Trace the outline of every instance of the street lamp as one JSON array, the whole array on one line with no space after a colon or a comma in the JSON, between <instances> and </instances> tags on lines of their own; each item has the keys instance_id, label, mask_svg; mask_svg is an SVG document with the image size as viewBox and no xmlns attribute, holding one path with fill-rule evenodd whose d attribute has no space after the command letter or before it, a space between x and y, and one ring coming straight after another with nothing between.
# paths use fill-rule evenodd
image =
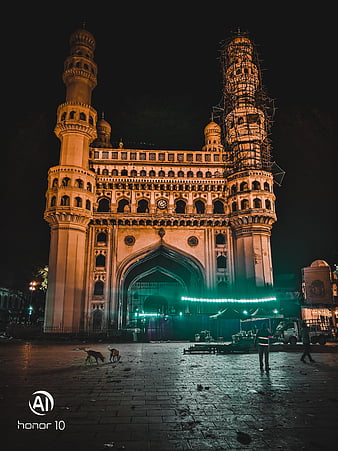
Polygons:
<instances>
[{"instance_id":1,"label":"street lamp","mask_svg":"<svg viewBox=\"0 0 338 451\"><path fill-rule=\"evenodd\" d=\"M31 323L31 317L33 310L32 302L33 300L33 293L37 290L38 282L34 281L32 281L29 283L30 297L30 306L28 307L29 323Z\"/></svg>"}]
</instances>

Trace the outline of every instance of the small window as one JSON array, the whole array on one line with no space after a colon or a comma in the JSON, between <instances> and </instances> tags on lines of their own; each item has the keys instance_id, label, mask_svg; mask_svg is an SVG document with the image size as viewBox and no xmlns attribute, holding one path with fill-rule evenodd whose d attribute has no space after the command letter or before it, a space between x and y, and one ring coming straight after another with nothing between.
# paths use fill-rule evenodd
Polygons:
<instances>
[{"instance_id":1,"label":"small window","mask_svg":"<svg viewBox=\"0 0 338 451\"><path fill-rule=\"evenodd\" d=\"M61 206L69 206L70 204L70 200L69 196L62 196L61 199Z\"/></svg>"},{"instance_id":2,"label":"small window","mask_svg":"<svg viewBox=\"0 0 338 451\"><path fill-rule=\"evenodd\" d=\"M196 154L196 161L201 162L202 160L202 154Z\"/></svg>"},{"instance_id":3,"label":"small window","mask_svg":"<svg viewBox=\"0 0 338 451\"><path fill-rule=\"evenodd\" d=\"M96 257L96 259L95 266L98 267L105 267L106 263L106 259L104 255L101 254Z\"/></svg>"},{"instance_id":4,"label":"small window","mask_svg":"<svg viewBox=\"0 0 338 451\"><path fill-rule=\"evenodd\" d=\"M55 178L52 183L52 186L53 188L58 187L58 180L59 179Z\"/></svg>"},{"instance_id":5,"label":"small window","mask_svg":"<svg viewBox=\"0 0 338 451\"><path fill-rule=\"evenodd\" d=\"M207 178L211 178L212 177L212 173L209 171L207 171L205 175Z\"/></svg>"},{"instance_id":6,"label":"small window","mask_svg":"<svg viewBox=\"0 0 338 451\"><path fill-rule=\"evenodd\" d=\"M198 171L196 175L198 178L203 178L203 174L202 171Z\"/></svg>"},{"instance_id":7,"label":"small window","mask_svg":"<svg viewBox=\"0 0 338 451\"><path fill-rule=\"evenodd\" d=\"M137 212L140 213L147 213L149 212L148 205L148 201L145 199L141 199L138 203Z\"/></svg>"},{"instance_id":8,"label":"small window","mask_svg":"<svg viewBox=\"0 0 338 451\"><path fill-rule=\"evenodd\" d=\"M249 208L249 203L248 199L243 199L241 202L241 210L245 210Z\"/></svg>"},{"instance_id":9,"label":"small window","mask_svg":"<svg viewBox=\"0 0 338 451\"><path fill-rule=\"evenodd\" d=\"M213 213L216 214L224 214L224 203L222 201L218 200L216 200L213 204Z\"/></svg>"},{"instance_id":10,"label":"small window","mask_svg":"<svg viewBox=\"0 0 338 451\"><path fill-rule=\"evenodd\" d=\"M87 191L92 192L92 184L89 182L87 182Z\"/></svg>"},{"instance_id":11,"label":"small window","mask_svg":"<svg viewBox=\"0 0 338 451\"><path fill-rule=\"evenodd\" d=\"M150 170L149 172L149 176L151 177L155 177L156 174L154 170Z\"/></svg>"},{"instance_id":12,"label":"small window","mask_svg":"<svg viewBox=\"0 0 338 451\"><path fill-rule=\"evenodd\" d=\"M127 152L121 152L121 159L123 160L127 160Z\"/></svg>"},{"instance_id":13,"label":"small window","mask_svg":"<svg viewBox=\"0 0 338 451\"><path fill-rule=\"evenodd\" d=\"M112 152L111 154L111 158L114 159L118 159L118 152Z\"/></svg>"},{"instance_id":14,"label":"small window","mask_svg":"<svg viewBox=\"0 0 338 451\"><path fill-rule=\"evenodd\" d=\"M121 176L128 176L128 171L125 169L124 168L121 172Z\"/></svg>"},{"instance_id":15,"label":"small window","mask_svg":"<svg viewBox=\"0 0 338 451\"><path fill-rule=\"evenodd\" d=\"M102 281L97 281L94 286L94 295L98 295L102 296L104 291L104 285Z\"/></svg>"},{"instance_id":16,"label":"small window","mask_svg":"<svg viewBox=\"0 0 338 451\"><path fill-rule=\"evenodd\" d=\"M168 177L174 177L175 176L174 171L170 170L168 173Z\"/></svg>"},{"instance_id":17,"label":"small window","mask_svg":"<svg viewBox=\"0 0 338 451\"><path fill-rule=\"evenodd\" d=\"M253 202L253 203L254 208L260 208L262 207L262 203L260 199L259 198L255 198Z\"/></svg>"},{"instance_id":18,"label":"small window","mask_svg":"<svg viewBox=\"0 0 338 451\"><path fill-rule=\"evenodd\" d=\"M260 182L258 181L254 181L252 184L252 190L260 190Z\"/></svg>"},{"instance_id":19,"label":"small window","mask_svg":"<svg viewBox=\"0 0 338 451\"><path fill-rule=\"evenodd\" d=\"M173 153L169 153L168 156L168 161L169 161L173 162L174 160L174 154Z\"/></svg>"},{"instance_id":20,"label":"small window","mask_svg":"<svg viewBox=\"0 0 338 451\"><path fill-rule=\"evenodd\" d=\"M159 153L159 161L165 161L165 153Z\"/></svg>"},{"instance_id":21,"label":"small window","mask_svg":"<svg viewBox=\"0 0 338 451\"><path fill-rule=\"evenodd\" d=\"M85 113L81 112L80 113L79 117L80 119L81 120L86 121L86 117Z\"/></svg>"},{"instance_id":22,"label":"small window","mask_svg":"<svg viewBox=\"0 0 338 451\"><path fill-rule=\"evenodd\" d=\"M186 209L186 203L182 200L177 200L176 203L175 213L182 214L184 214Z\"/></svg>"},{"instance_id":23,"label":"small window","mask_svg":"<svg viewBox=\"0 0 338 451\"><path fill-rule=\"evenodd\" d=\"M184 154L180 153L178 154L177 155L177 161L182 162L184 161Z\"/></svg>"},{"instance_id":24,"label":"small window","mask_svg":"<svg viewBox=\"0 0 338 451\"><path fill-rule=\"evenodd\" d=\"M56 206L56 196L53 196L51 199L50 207L51 206L52 207Z\"/></svg>"},{"instance_id":25,"label":"small window","mask_svg":"<svg viewBox=\"0 0 338 451\"><path fill-rule=\"evenodd\" d=\"M90 200L87 199L86 202L86 208L87 210L91 210L91 204Z\"/></svg>"},{"instance_id":26,"label":"small window","mask_svg":"<svg viewBox=\"0 0 338 451\"><path fill-rule=\"evenodd\" d=\"M84 185L84 183L82 179L76 179L75 182L75 187L80 188L82 189Z\"/></svg>"},{"instance_id":27,"label":"small window","mask_svg":"<svg viewBox=\"0 0 338 451\"><path fill-rule=\"evenodd\" d=\"M82 206L82 201L81 197L75 197L74 202L75 207L77 207L81 208Z\"/></svg>"},{"instance_id":28,"label":"small window","mask_svg":"<svg viewBox=\"0 0 338 451\"><path fill-rule=\"evenodd\" d=\"M109 212L110 210L110 203L109 199L105 198L103 198L99 200L98 208L97 211L100 212Z\"/></svg>"},{"instance_id":29,"label":"small window","mask_svg":"<svg viewBox=\"0 0 338 451\"><path fill-rule=\"evenodd\" d=\"M66 177L64 179L63 177L62 183L62 187L66 187L70 186L70 178Z\"/></svg>"},{"instance_id":30,"label":"small window","mask_svg":"<svg viewBox=\"0 0 338 451\"><path fill-rule=\"evenodd\" d=\"M140 172L140 176L143 177L147 176L146 175L146 171L145 170L141 170Z\"/></svg>"},{"instance_id":31,"label":"small window","mask_svg":"<svg viewBox=\"0 0 338 451\"><path fill-rule=\"evenodd\" d=\"M266 191L270 191L270 187L269 183L265 182L264 185L264 190Z\"/></svg>"},{"instance_id":32,"label":"small window","mask_svg":"<svg viewBox=\"0 0 338 451\"><path fill-rule=\"evenodd\" d=\"M154 161L156 160L156 154L154 153L149 153L149 160Z\"/></svg>"},{"instance_id":33,"label":"small window","mask_svg":"<svg viewBox=\"0 0 338 451\"><path fill-rule=\"evenodd\" d=\"M98 233L97 238L97 242L100 243L106 243L107 241L107 234L103 232L99 232L101 233Z\"/></svg>"},{"instance_id":34,"label":"small window","mask_svg":"<svg viewBox=\"0 0 338 451\"><path fill-rule=\"evenodd\" d=\"M180 177L184 177L184 172L182 171L178 171L178 172L177 176Z\"/></svg>"},{"instance_id":35,"label":"small window","mask_svg":"<svg viewBox=\"0 0 338 451\"><path fill-rule=\"evenodd\" d=\"M271 201L268 199L266 199L265 202L265 208L271 210Z\"/></svg>"},{"instance_id":36,"label":"small window","mask_svg":"<svg viewBox=\"0 0 338 451\"><path fill-rule=\"evenodd\" d=\"M220 269L225 269L227 265L227 261L225 256L222 255L217 257L217 268Z\"/></svg>"},{"instance_id":37,"label":"small window","mask_svg":"<svg viewBox=\"0 0 338 451\"><path fill-rule=\"evenodd\" d=\"M205 162L210 162L211 160L211 155L209 154L205 154Z\"/></svg>"},{"instance_id":38,"label":"small window","mask_svg":"<svg viewBox=\"0 0 338 451\"><path fill-rule=\"evenodd\" d=\"M131 170L130 176L131 174L132 177L136 177L137 175L137 171L135 170Z\"/></svg>"},{"instance_id":39,"label":"small window","mask_svg":"<svg viewBox=\"0 0 338 451\"><path fill-rule=\"evenodd\" d=\"M131 152L130 155L130 160L136 160L136 152Z\"/></svg>"},{"instance_id":40,"label":"small window","mask_svg":"<svg viewBox=\"0 0 338 451\"><path fill-rule=\"evenodd\" d=\"M232 212L233 212L237 211L237 202L232 202Z\"/></svg>"},{"instance_id":41,"label":"small window","mask_svg":"<svg viewBox=\"0 0 338 451\"><path fill-rule=\"evenodd\" d=\"M187 177L190 178L194 177L193 176L193 172L192 171L188 171L187 173Z\"/></svg>"},{"instance_id":42,"label":"small window","mask_svg":"<svg viewBox=\"0 0 338 451\"><path fill-rule=\"evenodd\" d=\"M237 185L235 184L231 186L231 194L235 194L237 191Z\"/></svg>"},{"instance_id":43,"label":"small window","mask_svg":"<svg viewBox=\"0 0 338 451\"><path fill-rule=\"evenodd\" d=\"M129 201L126 199L122 199L118 202L118 206L117 211L118 212L122 213L127 211L129 208Z\"/></svg>"},{"instance_id":44,"label":"small window","mask_svg":"<svg viewBox=\"0 0 338 451\"><path fill-rule=\"evenodd\" d=\"M216 245L224 245L226 241L225 236L224 234L220 233L219 232L216 236Z\"/></svg>"},{"instance_id":45,"label":"small window","mask_svg":"<svg viewBox=\"0 0 338 451\"><path fill-rule=\"evenodd\" d=\"M246 182L242 182L240 185L240 191L244 191L248 190L248 183Z\"/></svg>"},{"instance_id":46,"label":"small window","mask_svg":"<svg viewBox=\"0 0 338 451\"><path fill-rule=\"evenodd\" d=\"M193 162L193 154L187 154L187 161L191 162L192 160Z\"/></svg>"},{"instance_id":47,"label":"small window","mask_svg":"<svg viewBox=\"0 0 338 451\"><path fill-rule=\"evenodd\" d=\"M203 201L199 200L198 199L195 203L195 207L197 215L198 214L204 214L205 212L205 205Z\"/></svg>"},{"instance_id":48,"label":"small window","mask_svg":"<svg viewBox=\"0 0 338 451\"><path fill-rule=\"evenodd\" d=\"M102 159L108 159L109 157L109 152L107 151L102 151Z\"/></svg>"}]
</instances>

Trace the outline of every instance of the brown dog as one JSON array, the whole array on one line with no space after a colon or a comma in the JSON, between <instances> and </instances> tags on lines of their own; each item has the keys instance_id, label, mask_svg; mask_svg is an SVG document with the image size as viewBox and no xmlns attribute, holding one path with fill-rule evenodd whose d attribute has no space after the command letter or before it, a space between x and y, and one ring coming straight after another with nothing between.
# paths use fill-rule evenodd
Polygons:
<instances>
[{"instance_id":1,"label":"brown dog","mask_svg":"<svg viewBox=\"0 0 338 451\"><path fill-rule=\"evenodd\" d=\"M121 357L118 349L113 348L109 348L110 352L110 362L117 362L119 361Z\"/></svg>"},{"instance_id":2,"label":"brown dog","mask_svg":"<svg viewBox=\"0 0 338 451\"><path fill-rule=\"evenodd\" d=\"M104 359L103 355L99 352L91 350L84 350L87 354L87 356L85 362L86 363L91 362L91 358L93 357L96 361L96 362L98 366L98 359L100 359L103 363L104 361Z\"/></svg>"}]
</instances>

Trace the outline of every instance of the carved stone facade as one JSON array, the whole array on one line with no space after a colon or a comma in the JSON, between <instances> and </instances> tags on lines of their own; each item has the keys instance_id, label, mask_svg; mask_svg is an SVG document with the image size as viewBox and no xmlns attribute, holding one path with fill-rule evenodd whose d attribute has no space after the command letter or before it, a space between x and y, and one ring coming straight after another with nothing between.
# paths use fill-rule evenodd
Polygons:
<instances>
[{"instance_id":1,"label":"carved stone facade","mask_svg":"<svg viewBox=\"0 0 338 451\"><path fill-rule=\"evenodd\" d=\"M95 40L87 30L81 29L71 35L71 55L66 59L63 77L67 90L66 102L58 108L55 132L61 143L60 164L49 171L45 216L51 227L51 239L45 332L101 331L136 327L135 316L150 314L176 315L189 312L189 307L182 305L181 296L212 297L226 297L237 295L255 297L258 291L273 285L270 237L272 224L276 220L272 177L267 157L267 115L258 105L256 95L260 82L257 67L252 58L253 47L248 38L237 36L224 49L224 69L225 73L224 96L229 102L220 125L213 121L204 128L205 142L201 150L129 149L121 141L115 149L110 142L111 128L105 119L97 120L97 113L91 106L91 94L96 84L97 67L93 60Z\"/></svg>"}]
</instances>

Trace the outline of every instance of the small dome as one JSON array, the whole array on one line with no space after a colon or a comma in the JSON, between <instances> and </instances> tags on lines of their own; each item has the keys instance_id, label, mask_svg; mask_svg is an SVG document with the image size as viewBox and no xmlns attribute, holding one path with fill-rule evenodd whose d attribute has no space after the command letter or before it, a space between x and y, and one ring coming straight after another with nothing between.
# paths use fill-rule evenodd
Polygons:
<instances>
[{"instance_id":1,"label":"small dome","mask_svg":"<svg viewBox=\"0 0 338 451\"><path fill-rule=\"evenodd\" d=\"M97 121L97 128L98 130L106 133L110 133L111 132L111 128L110 124L104 119L102 118Z\"/></svg>"},{"instance_id":2,"label":"small dome","mask_svg":"<svg viewBox=\"0 0 338 451\"><path fill-rule=\"evenodd\" d=\"M94 37L89 31L84 28L79 28L72 33L70 37L70 43L71 47L77 45L83 45L92 49L93 51L95 48L95 39Z\"/></svg>"},{"instance_id":3,"label":"small dome","mask_svg":"<svg viewBox=\"0 0 338 451\"><path fill-rule=\"evenodd\" d=\"M312 262L310 266L313 267L326 267L324 266L328 267L330 266L326 261L322 260L314 260L316 261Z\"/></svg>"},{"instance_id":4,"label":"small dome","mask_svg":"<svg viewBox=\"0 0 338 451\"><path fill-rule=\"evenodd\" d=\"M212 121L206 125L204 129L204 133L206 134L211 133L221 133L221 128L216 122Z\"/></svg>"}]
</instances>

